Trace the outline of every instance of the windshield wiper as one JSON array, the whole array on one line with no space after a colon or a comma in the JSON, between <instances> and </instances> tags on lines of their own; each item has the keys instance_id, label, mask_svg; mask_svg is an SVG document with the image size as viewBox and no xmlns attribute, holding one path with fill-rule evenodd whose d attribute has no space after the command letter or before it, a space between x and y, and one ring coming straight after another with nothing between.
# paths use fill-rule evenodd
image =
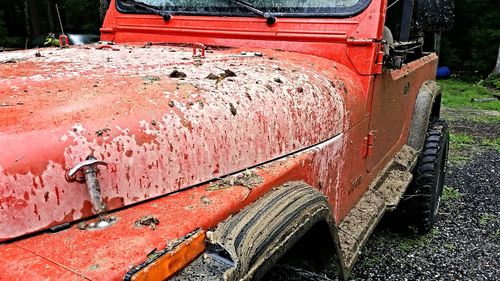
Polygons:
<instances>
[{"instance_id":1,"label":"windshield wiper","mask_svg":"<svg viewBox=\"0 0 500 281\"><path fill-rule=\"evenodd\" d=\"M255 14L265 18L268 25L272 25L276 23L276 18L272 13L266 12L263 11L258 9L251 4L245 1L239 0L226 0L248 10Z\"/></svg>"},{"instance_id":2,"label":"windshield wiper","mask_svg":"<svg viewBox=\"0 0 500 281\"><path fill-rule=\"evenodd\" d=\"M135 5L136 6L153 13L157 15L162 16L165 21L169 21L172 17L170 13L169 12L165 10L159 9L157 7L153 6L134 0L122 0L123 2L127 2Z\"/></svg>"}]
</instances>

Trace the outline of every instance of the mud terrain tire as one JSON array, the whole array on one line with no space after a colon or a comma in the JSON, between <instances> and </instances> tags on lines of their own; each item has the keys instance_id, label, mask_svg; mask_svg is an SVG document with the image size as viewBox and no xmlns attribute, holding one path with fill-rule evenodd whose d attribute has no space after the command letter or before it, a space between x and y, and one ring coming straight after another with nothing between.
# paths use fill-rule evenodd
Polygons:
<instances>
[{"instance_id":1,"label":"mud terrain tire","mask_svg":"<svg viewBox=\"0 0 500 281\"><path fill-rule=\"evenodd\" d=\"M268 269L301 237L314 225L320 221L330 220L331 209L325 196L304 182L290 182L270 192L259 200L219 225L215 231L209 235L212 244L220 246L228 252L235 266L224 273L227 280L244 280L257 279L263 276Z\"/></svg>"},{"instance_id":2,"label":"mud terrain tire","mask_svg":"<svg viewBox=\"0 0 500 281\"><path fill-rule=\"evenodd\" d=\"M443 189L449 142L448 124L443 120L430 121L423 148L413 172L413 179L404 196L400 206L401 213L408 223L416 227L419 233L425 233L431 230L436 222Z\"/></svg>"},{"instance_id":3,"label":"mud terrain tire","mask_svg":"<svg viewBox=\"0 0 500 281\"><path fill-rule=\"evenodd\" d=\"M416 0L416 24L418 29L425 31L437 32L442 31L448 30L452 27L454 20L454 0Z\"/></svg>"}]
</instances>

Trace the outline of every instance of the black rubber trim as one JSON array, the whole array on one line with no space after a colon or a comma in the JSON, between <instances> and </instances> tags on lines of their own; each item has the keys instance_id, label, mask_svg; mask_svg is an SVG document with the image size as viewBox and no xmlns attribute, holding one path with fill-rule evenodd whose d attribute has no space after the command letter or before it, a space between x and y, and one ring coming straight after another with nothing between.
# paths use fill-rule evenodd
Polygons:
<instances>
[{"instance_id":1,"label":"black rubber trim","mask_svg":"<svg viewBox=\"0 0 500 281\"><path fill-rule=\"evenodd\" d=\"M243 228L235 240L235 245L237 248L241 246L241 242L243 237L247 232L249 228L253 226L256 221L260 219L260 218L263 213L268 211L268 209L266 208L261 208L251 219ZM283 193L278 196L274 197L268 204L268 206L274 206L276 202L277 202L287 195L291 195L286 192L281 192ZM294 192L299 192L301 196L303 193L307 193L308 189L305 188L301 188L303 189L299 191L298 190ZM291 203L285 207L288 207L295 202L289 202ZM300 195L296 193L295 195L297 196Z\"/></svg>"},{"instance_id":2,"label":"black rubber trim","mask_svg":"<svg viewBox=\"0 0 500 281\"><path fill-rule=\"evenodd\" d=\"M362 12L371 4L372 0L360 0L357 4L351 7L343 8L307 8L308 11L304 12L296 12L297 9L289 8L266 9L265 7L257 7L260 9L270 13L277 17L294 18L346 18L356 16ZM212 16L235 17L260 17L236 7L233 8L223 8L215 12L204 9L202 11L190 9L178 10L174 9L164 10L172 15L193 15ZM151 12L140 10L127 9L121 0L116 0L116 8L120 13L127 14L155 14Z\"/></svg>"},{"instance_id":3,"label":"black rubber trim","mask_svg":"<svg viewBox=\"0 0 500 281\"><path fill-rule=\"evenodd\" d=\"M307 206L308 207L317 203L319 203L324 200L320 197L316 197L306 205L301 206L301 208L296 210L292 215L288 217L286 221L277 228L273 229L272 233L269 236L271 239L266 240L266 242L260 245L256 250L254 254L250 260L250 264L254 264L257 259L267 248L272 241L271 240L277 237L279 233L283 232L283 230L289 226L291 222L295 221L301 214L301 211L305 210ZM314 222L314 217L308 222ZM316 218L317 222L318 221L322 218Z\"/></svg>"}]
</instances>

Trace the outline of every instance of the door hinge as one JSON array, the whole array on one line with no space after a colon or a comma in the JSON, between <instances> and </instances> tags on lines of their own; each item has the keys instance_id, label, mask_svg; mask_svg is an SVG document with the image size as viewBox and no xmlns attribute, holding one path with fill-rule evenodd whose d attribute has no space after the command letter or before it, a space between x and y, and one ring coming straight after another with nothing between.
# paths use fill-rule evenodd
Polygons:
<instances>
[{"instance_id":1,"label":"door hinge","mask_svg":"<svg viewBox=\"0 0 500 281\"><path fill-rule=\"evenodd\" d=\"M384 61L384 48L382 44L379 44L379 47L377 53L377 57L376 57L374 73L377 74L382 74Z\"/></svg>"},{"instance_id":2,"label":"door hinge","mask_svg":"<svg viewBox=\"0 0 500 281\"><path fill-rule=\"evenodd\" d=\"M368 157L372 155L373 153L373 147L375 139L375 137L374 135L376 131L372 130L373 131L370 131L365 139L366 141L365 157Z\"/></svg>"},{"instance_id":3,"label":"door hinge","mask_svg":"<svg viewBox=\"0 0 500 281\"><path fill-rule=\"evenodd\" d=\"M348 37L347 40L348 45L361 46L372 46L375 42L375 40L373 39L356 38L352 37Z\"/></svg>"}]
</instances>

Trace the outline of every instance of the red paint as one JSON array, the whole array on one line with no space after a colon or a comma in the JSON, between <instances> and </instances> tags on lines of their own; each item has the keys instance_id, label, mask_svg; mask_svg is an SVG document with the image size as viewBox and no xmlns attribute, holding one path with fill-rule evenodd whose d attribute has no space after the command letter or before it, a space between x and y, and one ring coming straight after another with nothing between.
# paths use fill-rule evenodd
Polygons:
<instances>
[{"instance_id":1,"label":"red paint","mask_svg":"<svg viewBox=\"0 0 500 281\"><path fill-rule=\"evenodd\" d=\"M89 199L85 184L66 181L65 172L91 154L108 163L108 167L98 167L103 198L120 198L124 206L169 193L246 168L318 143L342 132L344 121L343 97L329 82L342 79L351 85L353 95L362 91L354 86L354 74L341 66L325 74L304 64L323 65L330 61L299 54L294 60L287 60L288 53L267 50L264 57L237 57L241 49L215 51L198 66L193 64L190 48L153 46L149 48L130 47L115 51L98 50L91 48L48 49L40 51L43 57L36 57L29 51L7 53L12 57L27 57L24 61L11 65L0 65L1 80L0 91L9 93L2 96L1 102L17 104L2 109L0 146L4 148L0 162L0 219L11 227L0 229L0 241L66 222L67 213L73 214L69 221L81 219L92 213L90 209L82 208L85 201ZM206 78L211 72L217 75L224 71L218 69L230 69L238 75L219 82ZM188 76L182 79L169 78L175 68ZM32 194L28 201L22 197L25 192ZM38 215L32 212L37 204ZM303 92L294 91L302 86ZM57 186L60 196L55 196Z\"/></svg>"},{"instance_id":2,"label":"red paint","mask_svg":"<svg viewBox=\"0 0 500 281\"><path fill-rule=\"evenodd\" d=\"M204 45L200 43L196 43L194 44L193 45L193 57L194 57L198 56L197 51L198 47L200 49L201 55L200 53L200 58L205 58L205 55L206 49L205 45Z\"/></svg>"},{"instance_id":3,"label":"red paint","mask_svg":"<svg viewBox=\"0 0 500 281\"><path fill-rule=\"evenodd\" d=\"M0 210L0 250L2 279L27 279L74 275L94 280L120 280L131 264L141 263L152 249L165 247L168 242L200 227L208 229L252 202L274 187L291 180L303 180L322 191L331 202L335 221L339 223L363 194L382 167L406 142L416 94L420 85L434 77L437 58L434 54L421 59L397 71L381 71L380 43L387 1L373 1L365 11L351 18L341 19L281 18L274 26L268 26L262 18L176 16L166 23L160 16L119 14L112 2L102 29L102 39L119 44L39 50L43 57L35 57L35 51L1 53L1 60L19 59L18 63L0 64L0 103L9 105L0 107ZM22 236L64 223L88 218L94 215L85 184L65 181L64 173L91 153L109 165L98 169L104 202L119 222L104 231L79 231L76 227L54 234L36 234L26 238ZM210 192L201 183L254 166L265 182L251 190L240 186ZM161 220L157 231L134 228L134 221L152 213ZM210 74L218 75L228 68L237 74L219 81L206 78ZM193 45L202 49L202 57L193 59ZM174 69L187 75L182 79L169 77ZM263 53L263 57L241 56L242 51ZM202 196L208 197L213 204L203 204ZM203 46L212 46L205 55ZM145 42L163 43L151 46Z\"/></svg>"},{"instance_id":4,"label":"red paint","mask_svg":"<svg viewBox=\"0 0 500 281\"><path fill-rule=\"evenodd\" d=\"M263 166L253 171L265 179L262 184L251 189L239 186L213 191L208 191L209 184L190 189L113 213L112 215L118 218L118 222L105 230L87 231L78 230L76 226L55 234L41 234L2 246L0 246L0 254L13 251L23 257L28 252L41 256L69 270L92 280L121 280L130 266L144 261L147 254L155 248L162 249L170 241L186 234L198 227L208 229L261 196L275 186L294 180L305 180L310 184L320 184L324 192L331 195L331 199L335 200L335 191L339 184L336 170L322 169L326 165L339 166L341 161L342 136L338 136L324 144L296 155ZM17 270L18 266L15 258L3 261L0 267L6 280L19 279L25 280L30 273ZM154 215L161 220L155 231L147 227L141 228L135 227L134 222L145 215ZM31 263L40 268L46 261L34 259ZM208 198L212 203L206 204L204 198ZM54 272L55 276L60 273Z\"/></svg>"}]
</instances>

